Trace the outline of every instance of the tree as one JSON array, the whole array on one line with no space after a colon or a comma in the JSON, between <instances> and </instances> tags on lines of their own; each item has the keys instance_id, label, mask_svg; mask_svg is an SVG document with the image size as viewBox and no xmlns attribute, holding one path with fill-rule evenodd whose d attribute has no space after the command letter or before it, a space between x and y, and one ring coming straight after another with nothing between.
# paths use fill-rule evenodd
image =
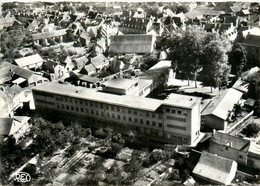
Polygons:
<instances>
[{"instance_id":1,"label":"tree","mask_svg":"<svg viewBox=\"0 0 260 186\"><path fill-rule=\"evenodd\" d=\"M173 33L170 38L167 39L166 44L167 46L170 50L169 57L172 61L172 66L177 66L177 69L180 74L182 78L187 78L188 80L193 77L194 77L195 81L196 82L196 76L198 71L201 67L200 60L201 55L203 54L204 40L205 36L207 33L202 28L196 27L189 27L184 31L180 31L176 33ZM196 87L196 83L195 84Z\"/></svg>"},{"instance_id":2,"label":"tree","mask_svg":"<svg viewBox=\"0 0 260 186\"><path fill-rule=\"evenodd\" d=\"M203 67L200 74L202 76L202 80L204 85L209 85L212 87L220 87L223 85L227 85L228 75L230 72L230 67L228 63L228 57L227 53L231 50L231 46L229 42L226 38L219 36L219 34L215 33L211 33L206 36L205 41L203 53L201 61L202 63L202 67Z\"/></svg>"},{"instance_id":3,"label":"tree","mask_svg":"<svg viewBox=\"0 0 260 186\"><path fill-rule=\"evenodd\" d=\"M243 46L239 43L237 43L233 45L231 52L229 52L229 63L231 66L231 73L236 74L237 76L241 75L241 73L245 70L247 63L247 52L244 46Z\"/></svg>"}]
</instances>

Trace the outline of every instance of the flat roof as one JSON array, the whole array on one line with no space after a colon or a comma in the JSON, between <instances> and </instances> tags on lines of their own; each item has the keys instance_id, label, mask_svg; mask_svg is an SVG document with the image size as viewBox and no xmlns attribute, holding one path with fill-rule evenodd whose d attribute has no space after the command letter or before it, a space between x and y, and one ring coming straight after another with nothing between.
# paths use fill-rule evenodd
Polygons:
<instances>
[{"instance_id":1,"label":"flat roof","mask_svg":"<svg viewBox=\"0 0 260 186\"><path fill-rule=\"evenodd\" d=\"M143 110L150 111L154 111L161 105L163 101L155 99L135 96L121 95L117 95L101 92L97 92L96 90L78 86L69 85L61 84L50 82L46 82L35 87L31 90L45 92L72 97L76 98L89 100L98 102L127 107Z\"/></svg>"},{"instance_id":2,"label":"flat roof","mask_svg":"<svg viewBox=\"0 0 260 186\"><path fill-rule=\"evenodd\" d=\"M187 108L190 109L194 107L196 103L200 102L202 98L193 96L183 95L173 93L169 95L168 98L163 101L163 104L166 105L179 107L183 108Z\"/></svg>"},{"instance_id":3,"label":"flat roof","mask_svg":"<svg viewBox=\"0 0 260 186\"><path fill-rule=\"evenodd\" d=\"M104 84L106 88L107 87L118 89L122 89L126 90L128 89L135 84L139 82L137 80L129 79L118 78L116 79L111 79L103 83L103 86Z\"/></svg>"}]
</instances>

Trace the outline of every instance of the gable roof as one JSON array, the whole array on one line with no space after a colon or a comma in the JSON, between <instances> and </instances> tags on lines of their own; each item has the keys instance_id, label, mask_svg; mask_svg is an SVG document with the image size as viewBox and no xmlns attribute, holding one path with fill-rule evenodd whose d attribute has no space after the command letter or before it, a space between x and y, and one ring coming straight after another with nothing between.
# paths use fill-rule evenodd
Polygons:
<instances>
[{"instance_id":1,"label":"gable roof","mask_svg":"<svg viewBox=\"0 0 260 186\"><path fill-rule=\"evenodd\" d=\"M48 38L61 36L65 35L67 33L66 30L67 29L59 29L61 30L57 30L50 32L45 32L41 33L33 34L32 35L33 40L46 39Z\"/></svg>"},{"instance_id":2,"label":"gable roof","mask_svg":"<svg viewBox=\"0 0 260 186\"><path fill-rule=\"evenodd\" d=\"M152 52L154 47L153 48L154 42L155 40L153 35L148 35L140 34L136 35L135 34L131 35L115 35L111 36L110 50L111 52L122 53L150 53Z\"/></svg>"},{"instance_id":3,"label":"gable roof","mask_svg":"<svg viewBox=\"0 0 260 186\"><path fill-rule=\"evenodd\" d=\"M230 149L231 148L239 151L248 152L250 145L250 140L249 140L234 136L224 133L221 132L217 132L211 137L210 142L210 143L214 143L219 145L226 146L228 145Z\"/></svg>"},{"instance_id":4,"label":"gable roof","mask_svg":"<svg viewBox=\"0 0 260 186\"><path fill-rule=\"evenodd\" d=\"M229 112L230 111L232 110L235 104L239 101L243 94L243 93L239 91L232 88L225 90L219 92L219 94L215 96L204 110L203 110L201 115L209 115L211 114L224 120L225 120L228 118Z\"/></svg>"},{"instance_id":5,"label":"gable roof","mask_svg":"<svg viewBox=\"0 0 260 186\"><path fill-rule=\"evenodd\" d=\"M85 65L84 68L83 66L79 73L86 74L88 75L96 72L96 69L93 64L87 64L89 65Z\"/></svg>"},{"instance_id":6,"label":"gable roof","mask_svg":"<svg viewBox=\"0 0 260 186\"><path fill-rule=\"evenodd\" d=\"M35 54L33 55L24 57L16 59L15 60L16 64L21 67L24 67L29 65L38 63L43 62L43 60L39 54Z\"/></svg>"},{"instance_id":7,"label":"gable roof","mask_svg":"<svg viewBox=\"0 0 260 186\"><path fill-rule=\"evenodd\" d=\"M109 64L107 63L109 63L107 58L102 54L103 55L99 55L93 58L91 58L91 62L94 66L95 68L99 69L104 68L102 67Z\"/></svg>"},{"instance_id":8,"label":"gable roof","mask_svg":"<svg viewBox=\"0 0 260 186\"><path fill-rule=\"evenodd\" d=\"M235 161L225 158L206 152L202 152L201 156L198 162L193 171L193 173L203 178L208 179L215 183L222 184L230 184L233 179L234 178L237 167L237 163Z\"/></svg>"},{"instance_id":9,"label":"gable roof","mask_svg":"<svg viewBox=\"0 0 260 186\"><path fill-rule=\"evenodd\" d=\"M7 135L9 135L12 125L13 121L13 118L0 118L0 136Z\"/></svg>"},{"instance_id":10,"label":"gable roof","mask_svg":"<svg viewBox=\"0 0 260 186\"><path fill-rule=\"evenodd\" d=\"M85 56L80 57L75 59L74 60L78 68L79 68L83 66L88 62L88 58Z\"/></svg>"}]
</instances>

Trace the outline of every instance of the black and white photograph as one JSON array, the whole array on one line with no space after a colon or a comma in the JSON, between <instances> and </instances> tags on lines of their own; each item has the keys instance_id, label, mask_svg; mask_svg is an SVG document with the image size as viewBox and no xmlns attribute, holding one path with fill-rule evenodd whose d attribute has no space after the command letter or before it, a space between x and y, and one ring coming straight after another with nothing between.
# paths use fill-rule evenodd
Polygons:
<instances>
[{"instance_id":1,"label":"black and white photograph","mask_svg":"<svg viewBox=\"0 0 260 186\"><path fill-rule=\"evenodd\" d=\"M252 185L260 185L260 1L147 1L105 0L101 1L67 0L42 0L38 1L20 0L15 1L5 0L0 3L0 174L0 185L7 186L19 185L36 186L129 186L147 186Z\"/></svg>"}]
</instances>

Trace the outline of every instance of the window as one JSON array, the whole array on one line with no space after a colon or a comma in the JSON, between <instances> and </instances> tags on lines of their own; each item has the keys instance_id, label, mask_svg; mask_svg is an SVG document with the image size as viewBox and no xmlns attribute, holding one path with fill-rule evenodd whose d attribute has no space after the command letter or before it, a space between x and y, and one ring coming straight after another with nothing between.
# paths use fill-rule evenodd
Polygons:
<instances>
[{"instance_id":1,"label":"window","mask_svg":"<svg viewBox=\"0 0 260 186\"><path fill-rule=\"evenodd\" d=\"M60 104L58 102L57 104L57 108L60 108Z\"/></svg>"},{"instance_id":2,"label":"window","mask_svg":"<svg viewBox=\"0 0 260 186\"><path fill-rule=\"evenodd\" d=\"M155 114L152 114L152 118L155 118Z\"/></svg>"},{"instance_id":3,"label":"window","mask_svg":"<svg viewBox=\"0 0 260 186\"><path fill-rule=\"evenodd\" d=\"M182 122L186 122L186 120L187 119L178 117L172 116L167 116L167 119L174 120Z\"/></svg>"},{"instance_id":4,"label":"window","mask_svg":"<svg viewBox=\"0 0 260 186\"><path fill-rule=\"evenodd\" d=\"M110 115L111 114L107 113L107 117L110 117Z\"/></svg>"},{"instance_id":5,"label":"window","mask_svg":"<svg viewBox=\"0 0 260 186\"><path fill-rule=\"evenodd\" d=\"M109 109L109 105L106 105L106 109L108 110Z\"/></svg>"},{"instance_id":6,"label":"window","mask_svg":"<svg viewBox=\"0 0 260 186\"><path fill-rule=\"evenodd\" d=\"M123 116L123 120L126 120L126 116Z\"/></svg>"},{"instance_id":7,"label":"window","mask_svg":"<svg viewBox=\"0 0 260 186\"><path fill-rule=\"evenodd\" d=\"M162 119L162 114L159 114L158 117L158 119Z\"/></svg>"},{"instance_id":8,"label":"window","mask_svg":"<svg viewBox=\"0 0 260 186\"><path fill-rule=\"evenodd\" d=\"M173 109L172 108L172 113L175 114L177 112Z\"/></svg>"},{"instance_id":9,"label":"window","mask_svg":"<svg viewBox=\"0 0 260 186\"><path fill-rule=\"evenodd\" d=\"M64 109L64 104L63 105L62 103L61 108Z\"/></svg>"},{"instance_id":10,"label":"window","mask_svg":"<svg viewBox=\"0 0 260 186\"><path fill-rule=\"evenodd\" d=\"M154 121L152 122L153 126L156 126L156 122Z\"/></svg>"},{"instance_id":11,"label":"window","mask_svg":"<svg viewBox=\"0 0 260 186\"><path fill-rule=\"evenodd\" d=\"M97 117L99 114L99 112L97 110L96 113Z\"/></svg>"},{"instance_id":12,"label":"window","mask_svg":"<svg viewBox=\"0 0 260 186\"><path fill-rule=\"evenodd\" d=\"M100 108L103 109L103 104L100 103Z\"/></svg>"},{"instance_id":13,"label":"window","mask_svg":"<svg viewBox=\"0 0 260 186\"><path fill-rule=\"evenodd\" d=\"M114 111L114 106L111 106L111 110Z\"/></svg>"},{"instance_id":14,"label":"window","mask_svg":"<svg viewBox=\"0 0 260 186\"><path fill-rule=\"evenodd\" d=\"M149 113L147 111L146 116L147 117L149 117Z\"/></svg>"},{"instance_id":15,"label":"window","mask_svg":"<svg viewBox=\"0 0 260 186\"><path fill-rule=\"evenodd\" d=\"M181 111L178 111L178 114L181 114Z\"/></svg>"},{"instance_id":16,"label":"window","mask_svg":"<svg viewBox=\"0 0 260 186\"><path fill-rule=\"evenodd\" d=\"M69 106L67 105L66 104L66 109L70 110L69 109Z\"/></svg>"},{"instance_id":17,"label":"window","mask_svg":"<svg viewBox=\"0 0 260 186\"><path fill-rule=\"evenodd\" d=\"M94 110L91 110L91 114L94 114Z\"/></svg>"},{"instance_id":18,"label":"window","mask_svg":"<svg viewBox=\"0 0 260 186\"><path fill-rule=\"evenodd\" d=\"M132 118L130 116L129 119L130 123L132 120Z\"/></svg>"},{"instance_id":19,"label":"window","mask_svg":"<svg viewBox=\"0 0 260 186\"><path fill-rule=\"evenodd\" d=\"M162 123L159 123L159 127L162 127Z\"/></svg>"},{"instance_id":20,"label":"window","mask_svg":"<svg viewBox=\"0 0 260 186\"><path fill-rule=\"evenodd\" d=\"M167 124L167 127L170 128L182 130L186 130L186 127L180 126L175 125Z\"/></svg>"},{"instance_id":21,"label":"window","mask_svg":"<svg viewBox=\"0 0 260 186\"><path fill-rule=\"evenodd\" d=\"M84 110L87 112L85 113L89 113L89 110L88 109Z\"/></svg>"},{"instance_id":22,"label":"window","mask_svg":"<svg viewBox=\"0 0 260 186\"><path fill-rule=\"evenodd\" d=\"M88 101L85 101L85 105L87 106L88 105Z\"/></svg>"},{"instance_id":23,"label":"window","mask_svg":"<svg viewBox=\"0 0 260 186\"><path fill-rule=\"evenodd\" d=\"M75 107L71 106L71 110L74 110L74 108Z\"/></svg>"},{"instance_id":24,"label":"window","mask_svg":"<svg viewBox=\"0 0 260 186\"><path fill-rule=\"evenodd\" d=\"M74 100L76 105L77 103L78 105L78 100L77 99Z\"/></svg>"},{"instance_id":25,"label":"window","mask_svg":"<svg viewBox=\"0 0 260 186\"><path fill-rule=\"evenodd\" d=\"M149 120L146 120L146 125L150 125L150 124Z\"/></svg>"},{"instance_id":26,"label":"window","mask_svg":"<svg viewBox=\"0 0 260 186\"><path fill-rule=\"evenodd\" d=\"M112 118L115 119L115 115L113 114L112 113Z\"/></svg>"},{"instance_id":27,"label":"window","mask_svg":"<svg viewBox=\"0 0 260 186\"><path fill-rule=\"evenodd\" d=\"M100 104L96 103L95 104L95 105L98 109L98 105Z\"/></svg>"},{"instance_id":28,"label":"window","mask_svg":"<svg viewBox=\"0 0 260 186\"><path fill-rule=\"evenodd\" d=\"M170 112L170 109L168 108L166 108L166 112Z\"/></svg>"},{"instance_id":29,"label":"window","mask_svg":"<svg viewBox=\"0 0 260 186\"><path fill-rule=\"evenodd\" d=\"M85 109L81 108L81 112L84 112L84 110Z\"/></svg>"},{"instance_id":30,"label":"window","mask_svg":"<svg viewBox=\"0 0 260 186\"><path fill-rule=\"evenodd\" d=\"M117 107L117 111L120 112L120 107Z\"/></svg>"},{"instance_id":31,"label":"window","mask_svg":"<svg viewBox=\"0 0 260 186\"><path fill-rule=\"evenodd\" d=\"M119 114L117 117L120 121L121 117Z\"/></svg>"},{"instance_id":32,"label":"window","mask_svg":"<svg viewBox=\"0 0 260 186\"><path fill-rule=\"evenodd\" d=\"M65 102L68 102L68 98L66 97L64 98Z\"/></svg>"},{"instance_id":33,"label":"window","mask_svg":"<svg viewBox=\"0 0 260 186\"><path fill-rule=\"evenodd\" d=\"M135 115L137 115L137 111L135 109L134 114Z\"/></svg>"},{"instance_id":34,"label":"window","mask_svg":"<svg viewBox=\"0 0 260 186\"><path fill-rule=\"evenodd\" d=\"M134 122L136 122L137 124L138 120L137 118L136 118L134 118Z\"/></svg>"},{"instance_id":35,"label":"window","mask_svg":"<svg viewBox=\"0 0 260 186\"><path fill-rule=\"evenodd\" d=\"M70 102L73 103L73 99L70 99Z\"/></svg>"},{"instance_id":36,"label":"window","mask_svg":"<svg viewBox=\"0 0 260 186\"><path fill-rule=\"evenodd\" d=\"M78 110L79 112L79 108L77 107L75 107L77 112Z\"/></svg>"},{"instance_id":37,"label":"window","mask_svg":"<svg viewBox=\"0 0 260 186\"><path fill-rule=\"evenodd\" d=\"M90 106L93 107L93 102L90 102Z\"/></svg>"},{"instance_id":38,"label":"window","mask_svg":"<svg viewBox=\"0 0 260 186\"><path fill-rule=\"evenodd\" d=\"M104 112L101 112L101 116L104 116Z\"/></svg>"},{"instance_id":39,"label":"window","mask_svg":"<svg viewBox=\"0 0 260 186\"><path fill-rule=\"evenodd\" d=\"M80 105L84 104L83 103L83 100L80 100Z\"/></svg>"},{"instance_id":40,"label":"window","mask_svg":"<svg viewBox=\"0 0 260 186\"><path fill-rule=\"evenodd\" d=\"M131 109L128 109L128 113L131 114Z\"/></svg>"},{"instance_id":41,"label":"window","mask_svg":"<svg viewBox=\"0 0 260 186\"><path fill-rule=\"evenodd\" d=\"M140 123L143 124L143 119L140 119Z\"/></svg>"}]
</instances>

